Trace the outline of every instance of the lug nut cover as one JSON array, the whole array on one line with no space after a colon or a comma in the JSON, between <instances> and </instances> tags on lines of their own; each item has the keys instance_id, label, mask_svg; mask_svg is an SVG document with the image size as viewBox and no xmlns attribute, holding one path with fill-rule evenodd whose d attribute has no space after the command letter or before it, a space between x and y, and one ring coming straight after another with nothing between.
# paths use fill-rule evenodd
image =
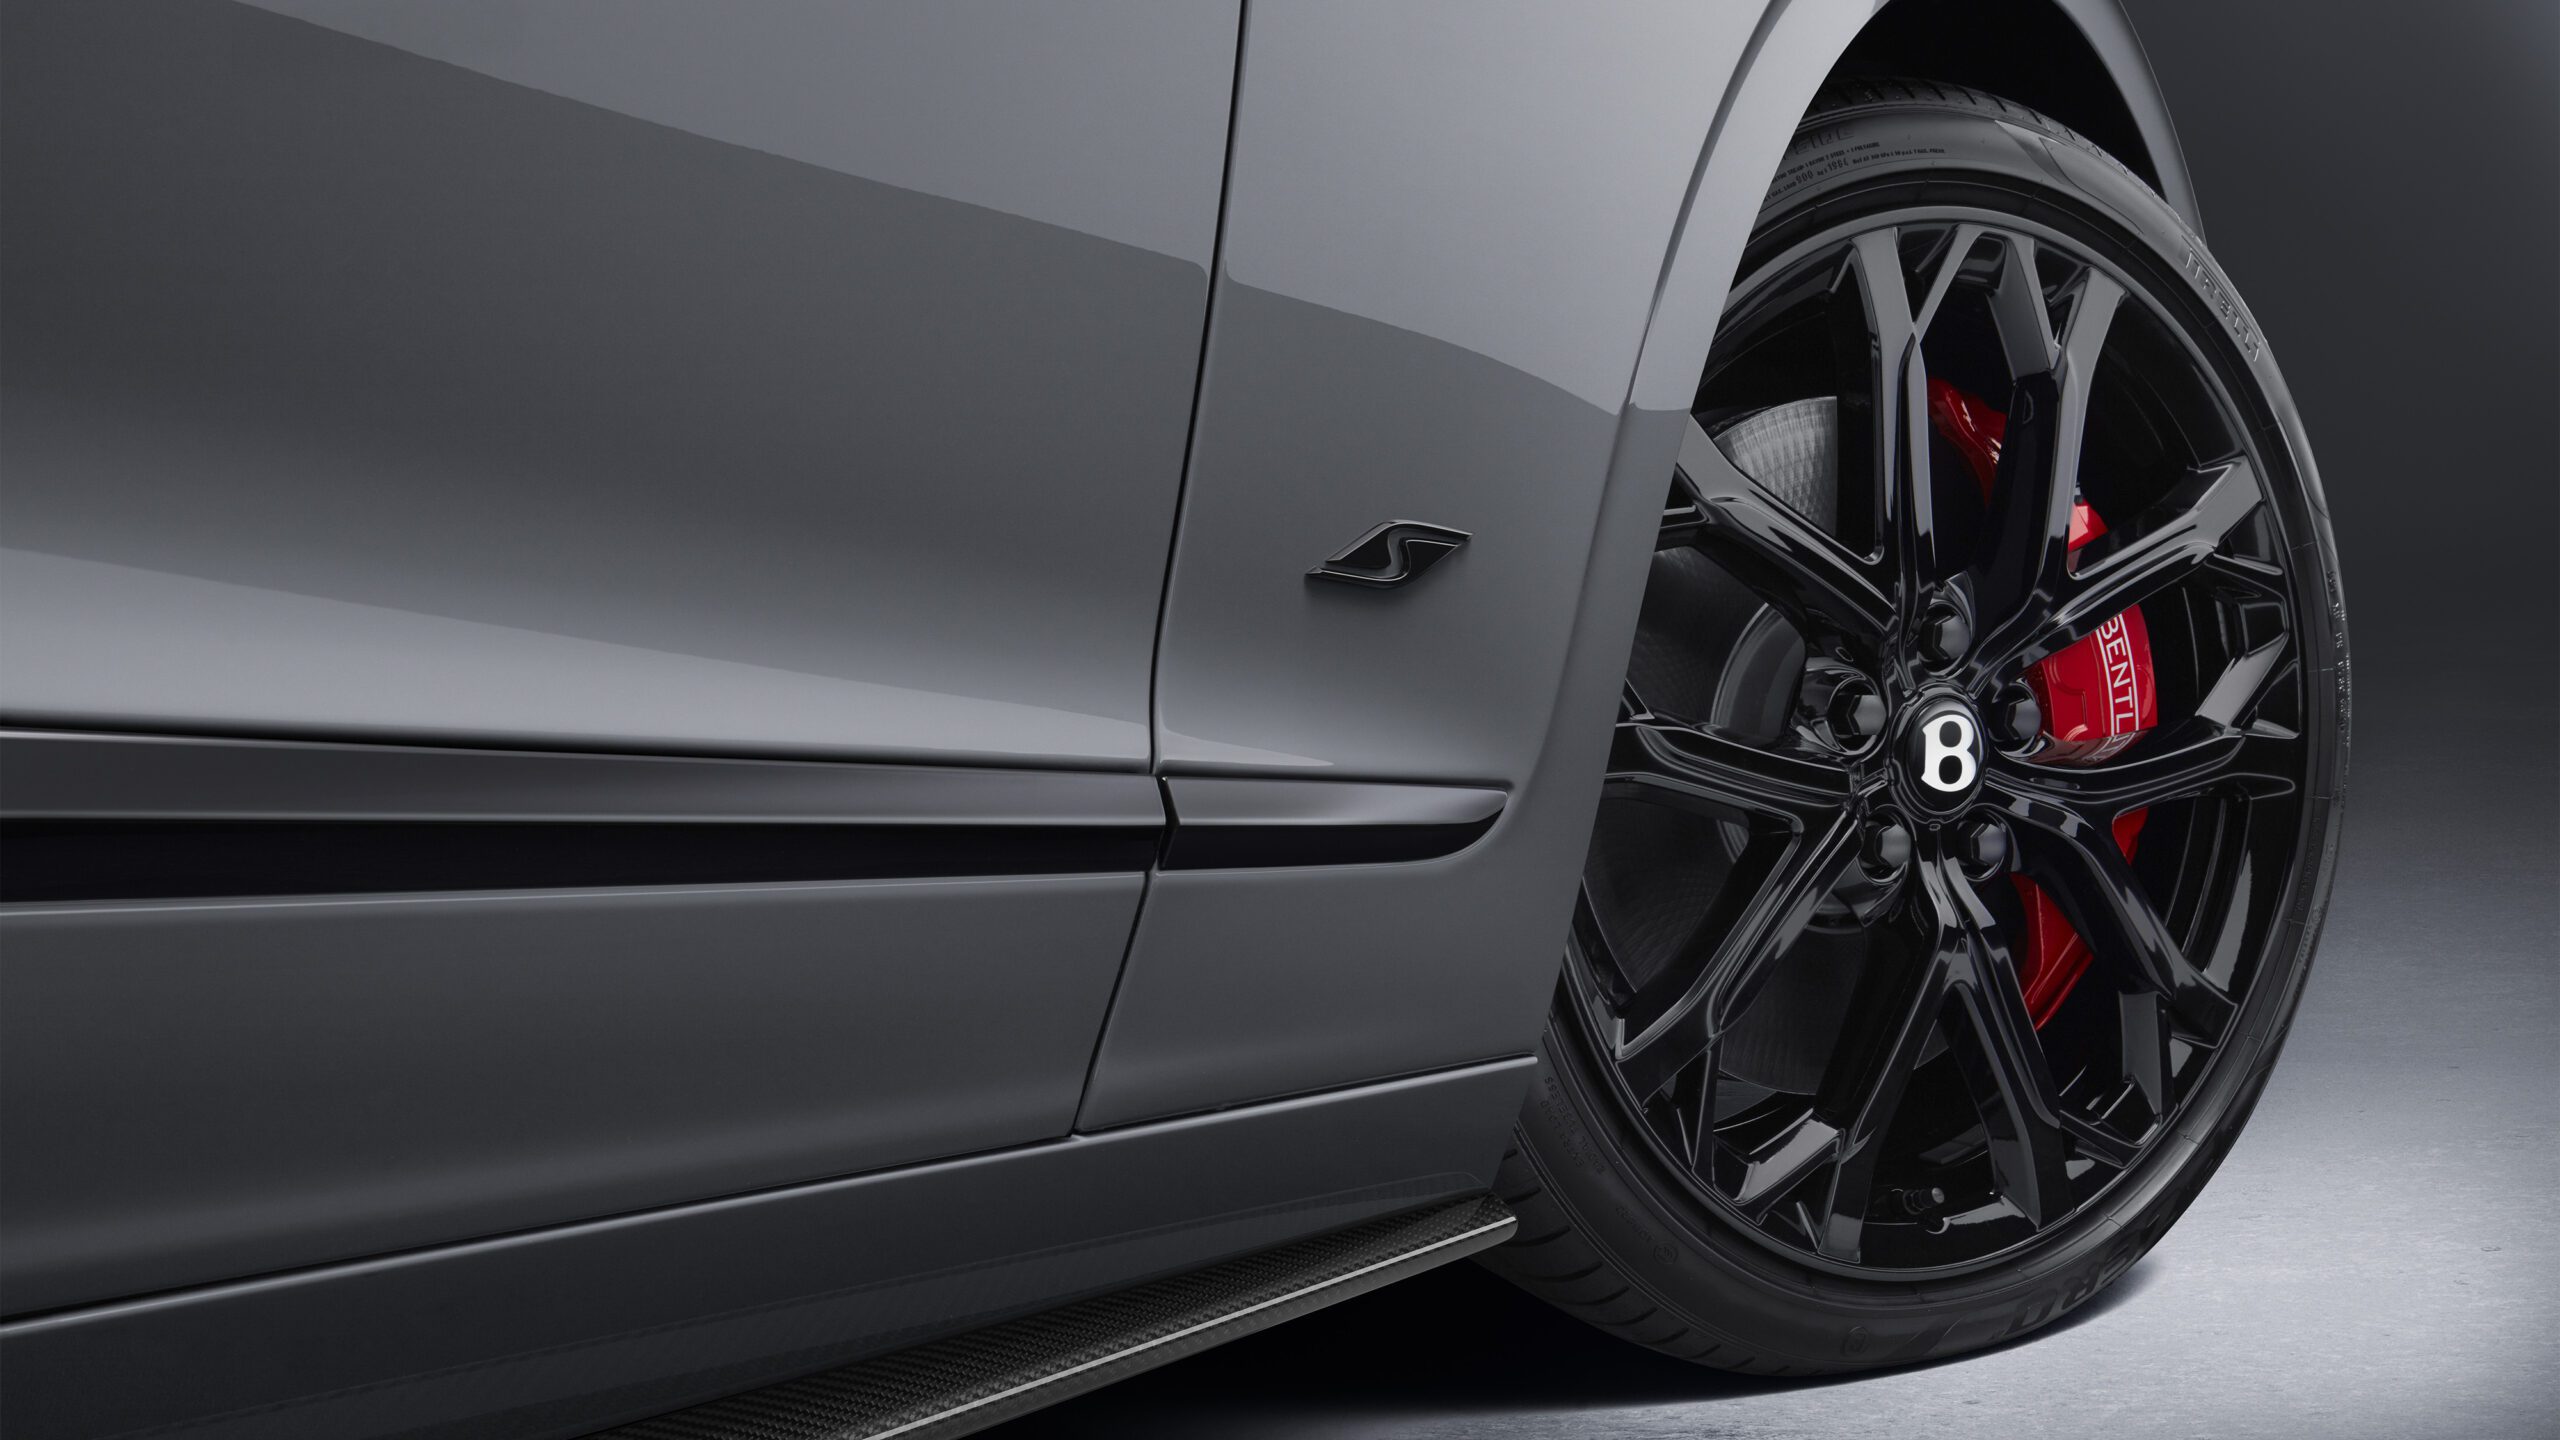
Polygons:
<instances>
[{"instance_id":1,"label":"lug nut cover","mask_svg":"<svg viewBox=\"0 0 2560 1440\"><path fill-rule=\"evenodd\" d=\"M2011 747L2026 746L2041 737L2044 721L2041 707L2032 690L2022 685L2015 685L2001 697L1993 712L1993 721L2004 743Z\"/></svg>"},{"instance_id":2,"label":"lug nut cover","mask_svg":"<svg viewBox=\"0 0 2560 1440\"><path fill-rule=\"evenodd\" d=\"M1994 820L1972 821L1964 827L1959 836L1958 856L1968 868L1980 874L1995 872L2006 867L2009 855L2009 837L2005 826Z\"/></svg>"},{"instance_id":3,"label":"lug nut cover","mask_svg":"<svg viewBox=\"0 0 2560 1440\"><path fill-rule=\"evenodd\" d=\"M1862 683L1843 684L1834 696L1827 716L1835 735L1848 739L1864 739L1882 733L1889 716L1889 709L1883 697Z\"/></svg>"},{"instance_id":4,"label":"lug nut cover","mask_svg":"<svg viewBox=\"0 0 2560 1440\"><path fill-rule=\"evenodd\" d=\"M1862 859L1871 870L1888 872L1898 870L1910 861L1913 851L1913 840L1910 831L1899 822L1886 821L1868 827L1862 848Z\"/></svg>"},{"instance_id":5,"label":"lug nut cover","mask_svg":"<svg viewBox=\"0 0 2560 1440\"><path fill-rule=\"evenodd\" d=\"M1949 606L1941 605L1933 608L1923 616L1916 638L1922 654L1935 665L1952 665L1968 651L1972 637L1969 623L1961 612Z\"/></svg>"}]
</instances>

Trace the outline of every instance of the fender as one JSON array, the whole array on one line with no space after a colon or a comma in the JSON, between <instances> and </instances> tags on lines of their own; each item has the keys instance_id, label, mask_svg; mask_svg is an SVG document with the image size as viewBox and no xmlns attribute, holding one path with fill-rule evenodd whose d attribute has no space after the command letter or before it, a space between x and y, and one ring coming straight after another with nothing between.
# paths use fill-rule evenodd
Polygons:
<instances>
[{"instance_id":1,"label":"fender","mask_svg":"<svg viewBox=\"0 0 2560 1440\"><path fill-rule=\"evenodd\" d=\"M1799 121L1822 85L1858 41L1904 0L1879 5L1855 0L1772 0L1746 49L1708 139L1687 209L1666 260L1664 278L1632 386L1631 403L1645 409L1684 409L1689 404L1720 318L1722 305L1768 184ZM2193 230L2202 231L2191 178L2155 75L2119 0L2033 0L2056 8L2086 42L2129 114L2144 153L2117 156L2152 182Z\"/></svg>"},{"instance_id":2,"label":"fender","mask_svg":"<svg viewBox=\"0 0 2560 1440\"><path fill-rule=\"evenodd\" d=\"M2089 44L2130 115L2144 154L2118 156L2144 175L2193 230L2203 233L2198 201L2166 101L2146 53L2120 0L2052 0Z\"/></svg>"}]
</instances>

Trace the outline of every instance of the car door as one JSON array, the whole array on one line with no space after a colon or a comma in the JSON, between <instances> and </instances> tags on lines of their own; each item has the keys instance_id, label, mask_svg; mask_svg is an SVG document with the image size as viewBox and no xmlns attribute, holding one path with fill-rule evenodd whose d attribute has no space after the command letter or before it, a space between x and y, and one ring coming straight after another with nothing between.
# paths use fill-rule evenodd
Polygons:
<instances>
[{"instance_id":1,"label":"car door","mask_svg":"<svg viewBox=\"0 0 2560 1440\"><path fill-rule=\"evenodd\" d=\"M1069 1128L1163 814L1148 768L1150 652L1202 339L1237 40L1237 9L1182 0L803 6L459 0L90 5L9 0L0 41L0 293L0 801L9 825L0 935L0 1291L11 1314L677 1202L1059 1135Z\"/></svg>"}]
</instances>

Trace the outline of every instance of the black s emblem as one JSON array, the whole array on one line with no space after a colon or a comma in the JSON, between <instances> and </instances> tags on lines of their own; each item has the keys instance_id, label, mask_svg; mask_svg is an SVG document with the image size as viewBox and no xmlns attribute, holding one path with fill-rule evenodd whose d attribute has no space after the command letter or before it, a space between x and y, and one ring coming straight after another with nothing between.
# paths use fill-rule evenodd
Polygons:
<instances>
[{"instance_id":1,"label":"black s emblem","mask_svg":"<svg viewBox=\"0 0 2560 1440\"><path fill-rule=\"evenodd\" d=\"M1390 521L1365 534L1341 552L1308 572L1311 578L1376 588L1395 588L1409 583L1471 538L1468 532L1420 522Z\"/></svg>"}]
</instances>

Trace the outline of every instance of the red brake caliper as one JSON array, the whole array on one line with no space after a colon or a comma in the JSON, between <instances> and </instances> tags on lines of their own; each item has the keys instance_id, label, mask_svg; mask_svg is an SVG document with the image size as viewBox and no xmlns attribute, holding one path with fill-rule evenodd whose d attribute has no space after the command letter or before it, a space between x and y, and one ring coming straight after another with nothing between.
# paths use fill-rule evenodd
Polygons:
<instances>
[{"instance_id":1,"label":"red brake caliper","mask_svg":"<svg viewBox=\"0 0 2560 1440\"><path fill-rule=\"evenodd\" d=\"M2138 605L2108 620L2088 637L2040 661L2025 677L2044 715L2046 742L2039 761L2093 765L2122 751L2157 722L2157 692L2147 627ZM2027 1009L2040 1027L2056 1012L2090 962L2090 952L2050 896L2024 875L2012 876L2026 910L2028 942L2020 961L2020 980ZM1988 499L1994 486L2005 423L2005 413L1939 379L1928 382L1929 413L1936 431L1964 456ZM2103 522L2085 502L2074 501L2067 545L2075 551L2106 531ZM2136 808L2119 816L2112 827L2118 847L2130 858L2148 811Z\"/></svg>"}]
</instances>

